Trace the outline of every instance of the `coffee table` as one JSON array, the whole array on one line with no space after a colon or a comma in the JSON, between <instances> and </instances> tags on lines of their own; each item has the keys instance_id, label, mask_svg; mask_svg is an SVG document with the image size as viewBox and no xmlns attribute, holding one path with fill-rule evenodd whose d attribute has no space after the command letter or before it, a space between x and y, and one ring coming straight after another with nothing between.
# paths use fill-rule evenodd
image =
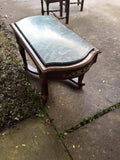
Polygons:
<instances>
[{"instance_id":1,"label":"coffee table","mask_svg":"<svg viewBox=\"0 0 120 160\"><path fill-rule=\"evenodd\" d=\"M19 50L23 60L24 68L24 69L36 74L38 74L40 78L41 88L41 94L43 98L44 102L48 101L47 100L48 94L48 80L63 80L68 79L74 83L79 88L85 84L82 81L85 74L95 62L96 62L99 51L98 49L91 45L67 27L61 23L55 18L52 16L31 16L33 17L28 17L21 20L17 22L10 24L14 31L18 45L19 45ZM32 68L27 62L26 55L27 54L30 56L36 67L36 69ZM77 78L77 81L74 80L74 78Z\"/></svg>"}]
</instances>

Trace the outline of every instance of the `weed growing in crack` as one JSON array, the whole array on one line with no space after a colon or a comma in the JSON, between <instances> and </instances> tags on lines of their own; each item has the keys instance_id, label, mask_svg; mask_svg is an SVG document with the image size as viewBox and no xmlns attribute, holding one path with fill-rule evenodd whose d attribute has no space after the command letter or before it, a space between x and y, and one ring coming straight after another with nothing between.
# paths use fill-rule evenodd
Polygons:
<instances>
[{"instance_id":1,"label":"weed growing in crack","mask_svg":"<svg viewBox=\"0 0 120 160\"><path fill-rule=\"evenodd\" d=\"M67 129L63 132L59 132L58 135L61 139L62 138L65 136L65 133L70 133L74 131L75 130L79 129L79 128L84 126L89 123L95 119L96 119L104 115L105 114L109 113L109 112L114 110L120 108L120 103L117 103L117 104L104 109L101 111L100 111L97 113L93 115L91 115L87 117L86 117L78 124L76 124L72 127L68 129Z\"/></svg>"}]
</instances>

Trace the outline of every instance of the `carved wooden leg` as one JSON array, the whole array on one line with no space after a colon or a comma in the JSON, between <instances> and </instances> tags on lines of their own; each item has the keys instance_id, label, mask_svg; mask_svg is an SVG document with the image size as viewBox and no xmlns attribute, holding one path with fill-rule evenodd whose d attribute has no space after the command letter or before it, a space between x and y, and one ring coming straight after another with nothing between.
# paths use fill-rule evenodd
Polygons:
<instances>
[{"instance_id":1,"label":"carved wooden leg","mask_svg":"<svg viewBox=\"0 0 120 160\"><path fill-rule=\"evenodd\" d=\"M84 74L82 74L82 75L78 77L78 87L80 88L86 84L82 81L84 77Z\"/></svg>"},{"instance_id":2,"label":"carved wooden leg","mask_svg":"<svg viewBox=\"0 0 120 160\"><path fill-rule=\"evenodd\" d=\"M19 42L18 38L17 40L19 48L19 51L23 60L23 66L26 71L28 69L27 64L27 62L24 48L22 46Z\"/></svg>"},{"instance_id":3,"label":"carved wooden leg","mask_svg":"<svg viewBox=\"0 0 120 160\"><path fill-rule=\"evenodd\" d=\"M66 24L70 23L69 22L69 6L70 0L66 0L65 5L66 17Z\"/></svg>"},{"instance_id":4,"label":"carved wooden leg","mask_svg":"<svg viewBox=\"0 0 120 160\"><path fill-rule=\"evenodd\" d=\"M44 9L43 4L43 0L41 0L41 12L43 16L44 14Z\"/></svg>"},{"instance_id":5,"label":"carved wooden leg","mask_svg":"<svg viewBox=\"0 0 120 160\"><path fill-rule=\"evenodd\" d=\"M60 5L60 17L62 17L63 9L63 2L61 0Z\"/></svg>"},{"instance_id":6,"label":"carved wooden leg","mask_svg":"<svg viewBox=\"0 0 120 160\"><path fill-rule=\"evenodd\" d=\"M81 7L80 11L83 11L84 0L82 0L81 3Z\"/></svg>"},{"instance_id":7,"label":"carved wooden leg","mask_svg":"<svg viewBox=\"0 0 120 160\"><path fill-rule=\"evenodd\" d=\"M47 8L47 15L49 15L49 3L46 4Z\"/></svg>"},{"instance_id":8,"label":"carved wooden leg","mask_svg":"<svg viewBox=\"0 0 120 160\"><path fill-rule=\"evenodd\" d=\"M48 95L48 83L47 79L46 79L43 77L41 77L41 92L44 103L47 101Z\"/></svg>"},{"instance_id":9,"label":"carved wooden leg","mask_svg":"<svg viewBox=\"0 0 120 160\"><path fill-rule=\"evenodd\" d=\"M41 87L41 93L43 101L43 103L46 103L48 96L48 81L45 76L45 74L44 76L38 68L38 70L40 79Z\"/></svg>"}]
</instances>

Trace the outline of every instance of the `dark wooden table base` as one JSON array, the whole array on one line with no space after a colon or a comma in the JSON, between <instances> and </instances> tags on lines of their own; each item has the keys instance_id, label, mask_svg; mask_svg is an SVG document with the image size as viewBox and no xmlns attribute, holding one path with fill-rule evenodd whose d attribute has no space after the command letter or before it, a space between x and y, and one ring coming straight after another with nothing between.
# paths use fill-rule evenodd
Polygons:
<instances>
[{"instance_id":1,"label":"dark wooden table base","mask_svg":"<svg viewBox=\"0 0 120 160\"><path fill-rule=\"evenodd\" d=\"M19 45L19 50L23 60L24 68L24 69L29 71L35 74L38 74L40 78L41 88L41 94L43 98L43 101L46 102L48 97L48 80L64 80L68 79L71 81L80 88L85 84L82 82L85 74L95 62L96 62L99 51L98 49L94 48L84 59L79 62L69 65L46 66L42 63L40 59L36 54L32 48L24 37L24 36L18 29L15 24L11 24L11 26L13 29L14 30L18 45ZM31 67L27 62L26 55L26 53L30 56L36 67L36 68ZM76 80L77 77L77 82Z\"/></svg>"}]
</instances>

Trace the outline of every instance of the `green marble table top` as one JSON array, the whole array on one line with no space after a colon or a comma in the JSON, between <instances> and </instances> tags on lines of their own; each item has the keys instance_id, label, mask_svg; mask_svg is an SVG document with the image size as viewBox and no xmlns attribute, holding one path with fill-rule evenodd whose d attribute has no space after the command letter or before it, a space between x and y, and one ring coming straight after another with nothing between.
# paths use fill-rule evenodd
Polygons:
<instances>
[{"instance_id":1,"label":"green marble table top","mask_svg":"<svg viewBox=\"0 0 120 160\"><path fill-rule=\"evenodd\" d=\"M51 16L34 16L26 18L25 18L15 23L16 26L22 34L34 51L40 59L45 66L64 65L75 64L73 63L79 62L85 58L94 48L84 40L61 23L53 17Z\"/></svg>"}]
</instances>

